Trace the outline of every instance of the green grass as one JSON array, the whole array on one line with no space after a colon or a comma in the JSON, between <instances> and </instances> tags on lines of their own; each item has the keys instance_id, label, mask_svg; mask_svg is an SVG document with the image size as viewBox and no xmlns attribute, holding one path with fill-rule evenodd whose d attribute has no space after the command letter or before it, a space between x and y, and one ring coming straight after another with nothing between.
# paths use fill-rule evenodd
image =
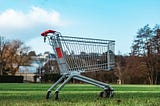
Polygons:
<instances>
[{"instance_id":1,"label":"green grass","mask_svg":"<svg viewBox=\"0 0 160 106\"><path fill-rule=\"evenodd\" d=\"M56 101L55 101L52 96L51 99L47 100L46 101L45 96L49 87L52 85L50 84L30 84L24 83L20 84L10 83L11 84L4 83L0 83L0 106L160 106L160 85L112 85L115 91L115 94L113 98L100 98L98 93L102 90L101 89L91 85L85 84L68 84L59 92L60 99ZM53 90L52 95L54 92Z\"/></svg>"}]
</instances>

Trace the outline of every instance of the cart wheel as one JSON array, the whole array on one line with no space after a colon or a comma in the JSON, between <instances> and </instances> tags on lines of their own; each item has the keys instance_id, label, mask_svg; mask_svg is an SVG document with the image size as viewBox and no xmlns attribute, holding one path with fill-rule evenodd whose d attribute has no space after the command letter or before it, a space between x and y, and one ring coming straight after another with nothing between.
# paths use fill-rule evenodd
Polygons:
<instances>
[{"instance_id":1,"label":"cart wheel","mask_svg":"<svg viewBox=\"0 0 160 106\"><path fill-rule=\"evenodd\" d=\"M49 99L51 95L51 91L48 91L46 95L46 99Z\"/></svg>"},{"instance_id":2,"label":"cart wheel","mask_svg":"<svg viewBox=\"0 0 160 106\"><path fill-rule=\"evenodd\" d=\"M103 97L103 92L100 92L99 97Z\"/></svg>"},{"instance_id":3,"label":"cart wheel","mask_svg":"<svg viewBox=\"0 0 160 106\"><path fill-rule=\"evenodd\" d=\"M103 98L108 98L113 97L114 93L113 94L113 90L107 89L105 90L99 93L101 94L99 96Z\"/></svg>"},{"instance_id":4,"label":"cart wheel","mask_svg":"<svg viewBox=\"0 0 160 106\"><path fill-rule=\"evenodd\" d=\"M103 90L105 91L107 95L105 96L109 98L114 96L114 90L113 90L109 88L110 89Z\"/></svg>"},{"instance_id":5,"label":"cart wheel","mask_svg":"<svg viewBox=\"0 0 160 106\"><path fill-rule=\"evenodd\" d=\"M58 92L57 90L54 95L54 99L57 100L59 99Z\"/></svg>"},{"instance_id":6,"label":"cart wheel","mask_svg":"<svg viewBox=\"0 0 160 106\"><path fill-rule=\"evenodd\" d=\"M109 97L108 96L108 95L106 91L102 91L102 93L101 91L99 96L103 98Z\"/></svg>"}]
</instances>

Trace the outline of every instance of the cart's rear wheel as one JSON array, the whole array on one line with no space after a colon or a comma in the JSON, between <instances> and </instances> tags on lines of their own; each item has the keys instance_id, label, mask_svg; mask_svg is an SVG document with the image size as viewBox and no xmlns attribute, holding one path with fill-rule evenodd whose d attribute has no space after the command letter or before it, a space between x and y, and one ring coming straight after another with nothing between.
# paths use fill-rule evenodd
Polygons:
<instances>
[{"instance_id":1,"label":"cart's rear wheel","mask_svg":"<svg viewBox=\"0 0 160 106\"><path fill-rule=\"evenodd\" d=\"M51 95L51 91L48 91L46 95L46 99L49 99Z\"/></svg>"},{"instance_id":2,"label":"cart's rear wheel","mask_svg":"<svg viewBox=\"0 0 160 106\"><path fill-rule=\"evenodd\" d=\"M54 95L54 99L57 100L59 99L59 96L57 90Z\"/></svg>"},{"instance_id":3,"label":"cart's rear wheel","mask_svg":"<svg viewBox=\"0 0 160 106\"><path fill-rule=\"evenodd\" d=\"M99 93L101 94L99 96L103 98L108 98L113 97L114 93L113 94L113 90L107 89L105 90Z\"/></svg>"}]
</instances>

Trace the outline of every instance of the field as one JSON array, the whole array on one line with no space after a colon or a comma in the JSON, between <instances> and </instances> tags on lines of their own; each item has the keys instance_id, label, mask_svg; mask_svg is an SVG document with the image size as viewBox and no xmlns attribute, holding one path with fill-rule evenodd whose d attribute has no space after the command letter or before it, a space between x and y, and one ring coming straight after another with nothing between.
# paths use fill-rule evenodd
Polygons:
<instances>
[{"instance_id":1,"label":"field","mask_svg":"<svg viewBox=\"0 0 160 106\"><path fill-rule=\"evenodd\" d=\"M115 91L115 94L113 98L100 98L98 93L102 90L101 89L91 85L85 84L67 84L61 91L59 95L60 96L59 100L55 101L52 96L52 98L48 100L45 99L46 92L48 88L49 88L51 84L28 84L30 83L15 84L11 83L11 84L4 83L0 83L0 106L160 106L160 85L112 85ZM54 93L53 91L52 94Z\"/></svg>"}]
</instances>

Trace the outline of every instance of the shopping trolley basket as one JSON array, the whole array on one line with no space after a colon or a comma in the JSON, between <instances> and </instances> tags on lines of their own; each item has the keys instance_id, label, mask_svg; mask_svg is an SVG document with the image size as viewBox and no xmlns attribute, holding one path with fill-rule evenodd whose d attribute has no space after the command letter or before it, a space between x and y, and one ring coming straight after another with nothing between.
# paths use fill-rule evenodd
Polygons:
<instances>
[{"instance_id":1,"label":"shopping trolley basket","mask_svg":"<svg viewBox=\"0 0 160 106\"><path fill-rule=\"evenodd\" d=\"M98 81L88 77L82 75L80 74L84 72L103 71L108 71L113 69L114 67L115 60L114 59L114 51L115 41L111 40L104 40L87 38L73 37L66 36L62 36L59 32L52 30L48 30L40 34L44 37L45 42L47 38L49 42L49 43L52 47L55 53L57 62L60 70L61 78L51 86L48 90L46 97L46 99L50 99L52 89L57 86L60 82L62 82L57 88L54 95L55 99L58 99L58 94L59 92L67 82L73 78L74 79L78 80L97 86L102 88L103 90L100 94L101 97L112 97L113 95L113 88L109 85L103 82Z\"/></svg>"}]
</instances>

